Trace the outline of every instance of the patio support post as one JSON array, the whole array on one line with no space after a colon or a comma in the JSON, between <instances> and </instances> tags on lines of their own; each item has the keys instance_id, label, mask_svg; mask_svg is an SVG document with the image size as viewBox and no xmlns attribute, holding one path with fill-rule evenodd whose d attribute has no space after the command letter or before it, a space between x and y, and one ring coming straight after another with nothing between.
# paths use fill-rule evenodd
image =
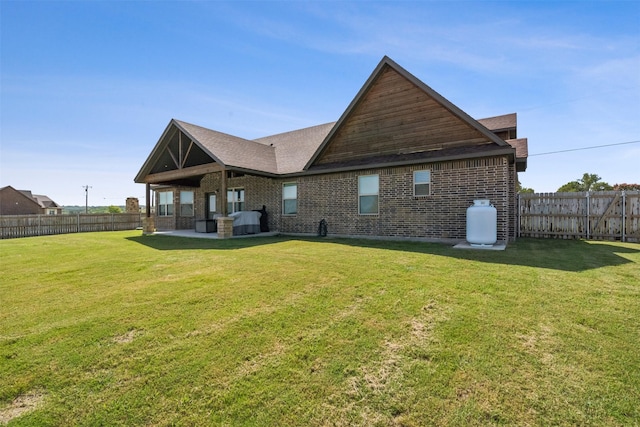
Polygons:
<instances>
[{"instance_id":1,"label":"patio support post","mask_svg":"<svg viewBox=\"0 0 640 427\"><path fill-rule=\"evenodd\" d=\"M151 215L151 194L150 183L146 183L146 214L143 223L143 235L148 234L153 234L155 231L155 223L154 219Z\"/></svg>"},{"instance_id":2,"label":"patio support post","mask_svg":"<svg viewBox=\"0 0 640 427\"><path fill-rule=\"evenodd\" d=\"M217 223L218 237L221 239L231 238L233 235L233 218L226 216L228 215L227 204L227 173L225 168L221 172L220 200L222 205L221 208L222 217L217 218Z\"/></svg>"},{"instance_id":3,"label":"patio support post","mask_svg":"<svg viewBox=\"0 0 640 427\"><path fill-rule=\"evenodd\" d=\"M221 192L220 196L221 204L222 204L221 209L222 216L225 217L228 215L227 208L227 173L225 168L221 172L221 185L220 192Z\"/></svg>"},{"instance_id":4,"label":"patio support post","mask_svg":"<svg viewBox=\"0 0 640 427\"><path fill-rule=\"evenodd\" d=\"M151 215L151 196L150 198L151 193L150 188L150 184L146 182L146 195L145 193L146 201L146 216L148 219Z\"/></svg>"}]
</instances>

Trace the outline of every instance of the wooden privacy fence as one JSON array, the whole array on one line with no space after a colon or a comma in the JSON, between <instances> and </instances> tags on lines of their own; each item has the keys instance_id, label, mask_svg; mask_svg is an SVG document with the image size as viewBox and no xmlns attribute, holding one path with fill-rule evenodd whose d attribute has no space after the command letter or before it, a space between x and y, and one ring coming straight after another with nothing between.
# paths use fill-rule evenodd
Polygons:
<instances>
[{"instance_id":1,"label":"wooden privacy fence","mask_svg":"<svg viewBox=\"0 0 640 427\"><path fill-rule=\"evenodd\" d=\"M121 214L84 214L62 215L22 215L0 216L0 239L72 233L83 232L131 230L141 227L141 213L123 213Z\"/></svg>"},{"instance_id":2,"label":"wooden privacy fence","mask_svg":"<svg viewBox=\"0 0 640 427\"><path fill-rule=\"evenodd\" d=\"M612 240L618 240L630 242L640 242L640 191L604 191L600 192L556 193L518 194L518 236L572 239L582 238L587 239Z\"/></svg>"}]
</instances>

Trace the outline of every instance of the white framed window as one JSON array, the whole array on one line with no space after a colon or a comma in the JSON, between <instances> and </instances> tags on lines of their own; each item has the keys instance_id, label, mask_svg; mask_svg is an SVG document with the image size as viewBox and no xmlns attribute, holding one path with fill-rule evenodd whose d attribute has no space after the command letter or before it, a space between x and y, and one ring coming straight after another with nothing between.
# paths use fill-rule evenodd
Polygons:
<instances>
[{"instance_id":1,"label":"white framed window","mask_svg":"<svg viewBox=\"0 0 640 427\"><path fill-rule=\"evenodd\" d=\"M283 215L297 215L297 183L283 183L283 203Z\"/></svg>"},{"instance_id":2,"label":"white framed window","mask_svg":"<svg viewBox=\"0 0 640 427\"><path fill-rule=\"evenodd\" d=\"M379 213L379 175L365 175L358 177L358 202L359 214L364 215L374 215Z\"/></svg>"},{"instance_id":3,"label":"white framed window","mask_svg":"<svg viewBox=\"0 0 640 427\"><path fill-rule=\"evenodd\" d=\"M232 188L227 190L227 214L238 212L244 210L245 204L245 192L244 188Z\"/></svg>"},{"instance_id":4,"label":"white framed window","mask_svg":"<svg viewBox=\"0 0 640 427\"><path fill-rule=\"evenodd\" d=\"M158 192L158 198L157 196L158 204L158 216L173 216L173 191L165 191L163 192Z\"/></svg>"},{"instance_id":5,"label":"white framed window","mask_svg":"<svg viewBox=\"0 0 640 427\"><path fill-rule=\"evenodd\" d=\"M180 191L180 216L185 217L189 217L194 216L194 191Z\"/></svg>"},{"instance_id":6,"label":"white framed window","mask_svg":"<svg viewBox=\"0 0 640 427\"><path fill-rule=\"evenodd\" d=\"M207 217L209 219L214 219L216 215L217 211L217 198L216 194L210 192L207 196L207 210L208 214Z\"/></svg>"},{"instance_id":7,"label":"white framed window","mask_svg":"<svg viewBox=\"0 0 640 427\"><path fill-rule=\"evenodd\" d=\"M414 187L414 196L418 197L423 196L430 196L430 170L420 170L418 171L414 171L413 175Z\"/></svg>"}]
</instances>

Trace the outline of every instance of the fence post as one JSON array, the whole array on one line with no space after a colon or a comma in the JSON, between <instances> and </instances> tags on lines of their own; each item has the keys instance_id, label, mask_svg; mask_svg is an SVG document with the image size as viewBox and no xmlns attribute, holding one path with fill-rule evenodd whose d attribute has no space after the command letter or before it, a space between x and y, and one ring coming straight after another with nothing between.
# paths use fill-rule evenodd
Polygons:
<instances>
[{"instance_id":1,"label":"fence post","mask_svg":"<svg viewBox=\"0 0 640 427\"><path fill-rule=\"evenodd\" d=\"M626 193L624 189L621 193L622 199L622 220L621 231L622 235L621 238L622 242L626 242Z\"/></svg>"},{"instance_id":2,"label":"fence post","mask_svg":"<svg viewBox=\"0 0 640 427\"><path fill-rule=\"evenodd\" d=\"M590 193L588 190L586 193L586 239L589 240L590 238Z\"/></svg>"},{"instance_id":3,"label":"fence post","mask_svg":"<svg viewBox=\"0 0 640 427\"><path fill-rule=\"evenodd\" d=\"M76 229L77 227L77 231L79 234L80 230L80 214L81 213L77 212L77 225Z\"/></svg>"},{"instance_id":4,"label":"fence post","mask_svg":"<svg viewBox=\"0 0 640 427\"><path fill-rule=\"evenodd\" d=\"M115 231L114 219L114 215L116 214L112 213L111 214L111 221L112 231Z\"/></svg>"},{"instance_id":5,"label":"fence post","mask_svg":"<svg viewBox=\"0 0 640 427\"><path fill-rule=\"evenodd\" d=\"M42 221L41 215L38 215L38 227L37 236L41 236L42 234L42 228L41 219Z\"/></svg>"},{"instance_id":6,"label":"fence post","mask_svg":"<svg viewBox=\"0 0 640 427\"><path fill-rule=\"evenodd\" d=\"M517 211L517 238L521 238L521 211L520 213L521 207L521 195L519 192L517 195L517 201L516 205Z\"/></svg>"}]
</instances>

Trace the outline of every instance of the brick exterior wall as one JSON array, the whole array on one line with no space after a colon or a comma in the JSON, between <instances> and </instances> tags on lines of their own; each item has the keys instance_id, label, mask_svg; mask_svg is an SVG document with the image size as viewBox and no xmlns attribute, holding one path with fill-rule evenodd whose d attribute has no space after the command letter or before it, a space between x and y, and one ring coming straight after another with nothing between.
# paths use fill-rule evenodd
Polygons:
<instances>
[{"instance_id":1,"label":"brick exterior wall","mask_svg":"<svg viewBox=\"0 0 640 427\"><path fill-rule=\"evenodd\" d=\"M514 240L516 231L515 165L510 165L506 156L484 158L327 174L302 176L288 179L276 179L247 175L227 179L227 188L245 188L245 210L259 210L265 205L269 216L269 226L271 230L286 233L316 234L320 220L327 220L329 234L360 236L405 237L437 239L466 239L466 210L475 199L489 199L497 210L497 228L498 240L505 241ZM198 188L187 188L195 192L195 217L179 218L179 187L174 188L175 217L158 217L155 225L159 228L193 229L195 219L206 218L206 193L217 193L218 211L222 213L220 191L221 173L205 175ZM379 174L379 213L375 215L359 215L358 210L358 175ZM294 216L282 215L282 185L286 182L297 182L298 212ZM431 171L430 196L414 197L413 171L427 169Z\"/></svg>"},{"instance_id":2,"label":"brick exterior wall","mask_svg":"<svg viewBox=\"0 0 640 427\"><path fill-rule=\"evenodd\" d=\"M320 219L327 220L329 234L393 237L415 237L435 239L464 239L466 235L466 210L475 199L489 199L496 208L498 215L497 231L499 240L510 241L515 225L515 184L511 184L515 176L506 156L480 159L454 161L392 168L364 170L360 171L298 178L298 213L295 217L281 216L279 231L294 233L316 233ZM358 215L358 175L379 174L379 215ZM415 197L413 193L413 171L427 169L431 171L431 196Z\"/></svg>"}]
</instances>

